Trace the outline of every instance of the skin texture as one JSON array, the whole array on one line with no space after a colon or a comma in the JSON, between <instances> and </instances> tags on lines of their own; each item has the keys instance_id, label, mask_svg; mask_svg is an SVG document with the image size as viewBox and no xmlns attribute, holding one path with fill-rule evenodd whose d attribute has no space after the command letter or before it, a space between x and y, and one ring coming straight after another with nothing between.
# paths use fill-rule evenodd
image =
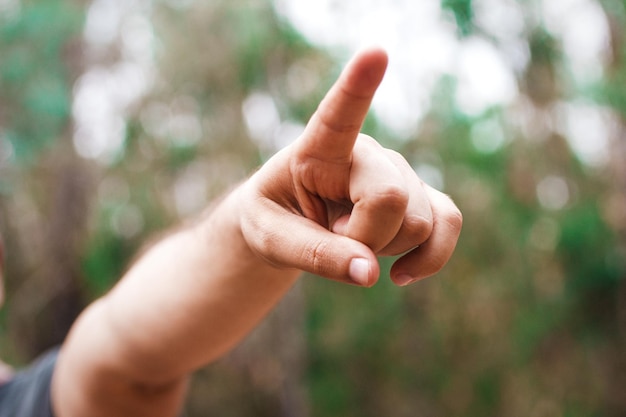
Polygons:
<instances>
[{"instance_id":1,"label":"skin texture","mask_svg":"<svg viewBox=\"0 0 626 417\"><path fill-rule=\"evenodd\" d=\"M53 380L52 396L56 417L103 416L176 416L183 402L189 373L227 353L266 315L304 270L345 283L369 287L379 279L378 256L402 255L391 268L391 280L402 286L438 272L450 258L460 233L462 216L450 199L422 182L401 155L382 147L375 140L359 133L373 96L386 71L387 54L379 49L368 49L356 55L323 100L301 137L278 153L245 182L236 188L199 220L166 236L142 255L111 292L91 305L78 319L63 346Z\"/></svg>"}]
</instances>

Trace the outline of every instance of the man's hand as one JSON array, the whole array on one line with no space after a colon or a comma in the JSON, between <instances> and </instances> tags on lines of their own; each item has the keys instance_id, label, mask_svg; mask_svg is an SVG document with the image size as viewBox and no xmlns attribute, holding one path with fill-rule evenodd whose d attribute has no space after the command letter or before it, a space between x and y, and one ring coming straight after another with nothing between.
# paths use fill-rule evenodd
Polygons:
<instances>
[{"instance_id":1,"label":"man's hand","mask_svg":"<svg viewBox=\"0 0 626 417\"><path fill-rule=\"evenodd\" d=\"M386 54L378 49L361 53L352 61L322 103L299 140L277 154L247 182L223 199L202 221L173 232L155 244L134 263L114 289L83 312L62 347L52 383L52 402L58 417L103 416L167 417L176 415L184 398L187 375L229 351L266 315L297 279L300 269L338 280L371 287L379 277L378 255L402 255L392 267L391 278L400 286L437 272L450 258L461 228L461 214L449 199L421 182L404 158L359 132L374 93L383 76L387 62Z\"/></svg>"},{"instance_id":2,"label":"man's hand","mask_svg":"<svg viewBox=\"0 0 626 417\"><path fill-rule=\"evenodd\" d=\"M368 286L376 284L380 271L376 256L402 255L391 268L391 278L397 285L405 285L438 272L451 257L461 230L462 216L451 199L422 182L401 154L384 148L368 136L359 133L375 92L383 77L387 64L387 54L380 49L363 51L351 61L319 106L300 138L277 154L255 174L242 190L246 195L242 209L242 229L244 237L253 251L273 265L300 269L333 279Z\"/></svg>"}]
</instances>

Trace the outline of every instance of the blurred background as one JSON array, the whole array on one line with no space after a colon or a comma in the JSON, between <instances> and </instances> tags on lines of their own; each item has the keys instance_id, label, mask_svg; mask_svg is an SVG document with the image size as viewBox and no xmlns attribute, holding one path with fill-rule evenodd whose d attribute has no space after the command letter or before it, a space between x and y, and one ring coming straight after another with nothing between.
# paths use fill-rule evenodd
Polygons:
<instances>
[{"instance_id":1,"label":"blurred background","mask_svg":"<svg viewBox=\"0 0 626 417\"><path fill-rule=\"evenodd\" d=\"M438 276L399 290L385 277L391 260L384 260L383 277L373 289L357 289L309 276L302 279L269 318L236 351L196 375L187 406L188 416L525 416L626 416L626 0L343 0L64 0L0 0L0 226L7 245L7 304L0 316L0 355L19 366L61 341L80 309L115 283L143 242L153 234L201 211L213 199L244 178L277 150L295 139L348 58L363 44L380 44L390 52L390 68L363 129L386 146L402 152L424 180L452 196L464 214L464 229L454 258Z\"/></svg>"}]
</instances>

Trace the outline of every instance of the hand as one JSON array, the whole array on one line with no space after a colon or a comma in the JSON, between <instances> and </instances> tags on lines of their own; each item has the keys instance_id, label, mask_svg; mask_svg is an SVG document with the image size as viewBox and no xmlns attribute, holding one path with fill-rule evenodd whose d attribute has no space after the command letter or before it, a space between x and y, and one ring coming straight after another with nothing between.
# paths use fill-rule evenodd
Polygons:
<instances>
[{"instance_id":1,"label":"hand","mask_svg":"<svg viewBox=\"0 0 626 417\"><path fill-rule=\"evenodd\" d=\"M380 49L363 51L351 61L323 100L300 138L270 159L240 190L245 194L241 215L242 232L247 243L254 252L275 266L300 269L333 279L371 287L377 280L380 272L377 255L392 256L404 254L393 264L390 277L397 285L405 285L438 272L451 257L461 230L462 216L451 199L422 182L401 154L384 148L371 138L359 133L374 94L382 79L387 65L387 54Z\"/></svg>"}]
</instances>

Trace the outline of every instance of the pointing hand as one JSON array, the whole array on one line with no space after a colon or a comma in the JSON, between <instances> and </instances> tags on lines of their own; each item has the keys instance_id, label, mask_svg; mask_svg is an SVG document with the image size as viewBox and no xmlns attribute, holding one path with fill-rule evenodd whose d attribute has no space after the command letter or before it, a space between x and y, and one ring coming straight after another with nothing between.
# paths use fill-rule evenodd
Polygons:
<instances>
[{"instance_id":1,"label":"pointing hand","mask_svg":"<svg viewBox=\"0 0 626 417\"><path fill-rule=\"evenodd\" d=\"M377 256L401 256L391 268L391 278L397 285L405 285L438 272L452 255L461 229L462 217L458 209L448 197L423 183L405 159L397 152L384 148L370 137L359 133L375 92L381 82L387 66L387 55L383 50L371 49L356 55L324 98L300 137L268 161L240 191L247 193L241 214L242 233L251 249L276 267L296 268L332 279L370 287L377 281L380 271Z\"/></svg>"}]
</instances>

